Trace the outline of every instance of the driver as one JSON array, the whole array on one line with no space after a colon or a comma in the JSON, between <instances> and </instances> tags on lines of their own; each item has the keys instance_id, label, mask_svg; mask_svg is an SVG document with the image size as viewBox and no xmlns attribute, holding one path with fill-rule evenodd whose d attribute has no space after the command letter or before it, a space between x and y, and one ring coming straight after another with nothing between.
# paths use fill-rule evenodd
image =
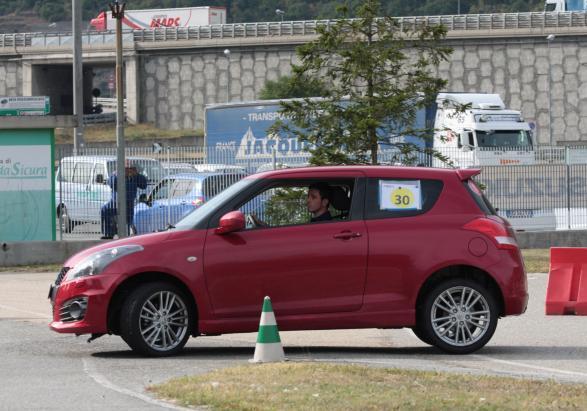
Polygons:
<instances>
[{"instance_id":1,"label":"driver","mask_svg":"<svg viewBox=\"0 0 587 411\"><path fill-rule=\"evenodd\" d=\"M332 196L332 191L330 187L327 183L320 182L311 184L308 188L306 202L307 209L311 215L310 223L328 221L332 219L329 209L331 196ZM253 222L256 227L269 227L269 224L259 219L254 212L249 215L253 221Z\"/></svg>"}]
</instances>

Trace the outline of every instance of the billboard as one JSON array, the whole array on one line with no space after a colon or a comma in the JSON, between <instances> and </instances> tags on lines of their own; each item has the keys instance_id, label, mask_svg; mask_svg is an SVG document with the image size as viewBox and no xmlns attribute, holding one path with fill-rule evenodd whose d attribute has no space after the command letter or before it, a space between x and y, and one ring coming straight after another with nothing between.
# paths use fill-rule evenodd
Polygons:
<instances>
[{"instance_id":1,"label":"billboard","mask_svg":"<svg viewBox=\"0 0 587 411\"><path fill-rule=\"evenodd\" d=\"M0 96L0 116L15 116L38 115L48 115L50 111L50 106L49 97L45 96L15 96L17 97Z\"/></svg>"}]
</instances>

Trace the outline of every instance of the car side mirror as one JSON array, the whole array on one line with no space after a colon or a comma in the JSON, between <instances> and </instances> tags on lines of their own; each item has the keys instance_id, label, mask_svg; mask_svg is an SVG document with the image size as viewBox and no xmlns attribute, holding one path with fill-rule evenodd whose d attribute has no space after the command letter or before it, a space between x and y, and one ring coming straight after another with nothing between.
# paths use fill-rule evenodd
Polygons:
<instances>
[{"instance_id":1,"label":"car side mirror","mask_svg":"<svg viewBox=\"0 0 587 411\"><path fill-rule=\"evenodd\" d=\"M141 203L145 203L149 202L147 200L147 194L143 193L139 195L138 202Z\"/></svg>"},{"instance_id":2,"label":"car side mirror","mask_svg":"<svg viewBox=\"0 0 587 411\"><path fill-rule=\"evenodd\" d=\"M95 178L95 182L98 184L104 184L105 180L104 179L104 175L102 174L97 174Z\"/></svg>"},{"instance_id":3,"label":"car side mirror","mask_svg":"<svg viewBox=\"0 0 587 411\"><path fill-rule=\"evenodd\" d=\"M245 229L245 218L244 214L240 211L232 211L220 217L219 226L215 230L215 234L220 234L218 235L226 234L238 231Z\"/></svg>"}]
</instances>

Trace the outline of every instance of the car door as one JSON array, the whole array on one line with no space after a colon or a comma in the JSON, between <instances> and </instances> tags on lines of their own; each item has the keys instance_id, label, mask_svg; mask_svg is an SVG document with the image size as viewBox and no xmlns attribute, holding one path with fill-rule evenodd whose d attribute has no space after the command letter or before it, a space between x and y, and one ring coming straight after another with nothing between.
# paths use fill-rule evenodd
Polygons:
<instances>
[{"instance_id":1,"label":"car door","mask_svg":"<svg viewBox=\"0 0 587 411\"><path fill-rule=\"evenodd\" d=\"M346 176L352 183L352 210L345 219L313 223L295 221L291 224L273 227L248 229L226 235L215 234L213 226L208 231L204 253L204 271L214 314L219 317L257 316L265 296L270 296L275 310L281 315L291 315L347 312L360 309L363 302L366 271L368 239L365 223L362 217L362 184L356 173ZM261 206L263 213L258 217L267 217L271 212L283 219L299 216L302 211L282 206L268 203L272 197L267 195L265 190L250 197L238 207L248 213L246 205ZM299 180L300 188L308 182Z\"/></svg>"}]
</instances>

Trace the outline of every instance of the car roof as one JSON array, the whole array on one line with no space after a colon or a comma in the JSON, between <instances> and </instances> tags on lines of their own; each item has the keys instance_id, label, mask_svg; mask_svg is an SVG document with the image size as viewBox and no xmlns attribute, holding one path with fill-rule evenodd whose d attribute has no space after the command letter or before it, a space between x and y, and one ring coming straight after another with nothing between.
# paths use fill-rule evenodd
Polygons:
<instances>
[{"instance_id":1,"label":"car roof","mask_svg":"<svg viewBox=\"0 0 587 411\"><path fill-rule=\"evenodd\" d=\"M347 172L353 172L360 173L368 177L380 177L409 178L436 179L441 179L455 177L464 180L480 173L480 169L468 169L464 170L458 169L421 167L397 166L361 165L349 165L347 166L321 166L281 169L268 171L252 175L251 178L292 178L299 177L312 178L312 174L316 174L316 178L328 173Z\"/></svg>"}]
</instances>

